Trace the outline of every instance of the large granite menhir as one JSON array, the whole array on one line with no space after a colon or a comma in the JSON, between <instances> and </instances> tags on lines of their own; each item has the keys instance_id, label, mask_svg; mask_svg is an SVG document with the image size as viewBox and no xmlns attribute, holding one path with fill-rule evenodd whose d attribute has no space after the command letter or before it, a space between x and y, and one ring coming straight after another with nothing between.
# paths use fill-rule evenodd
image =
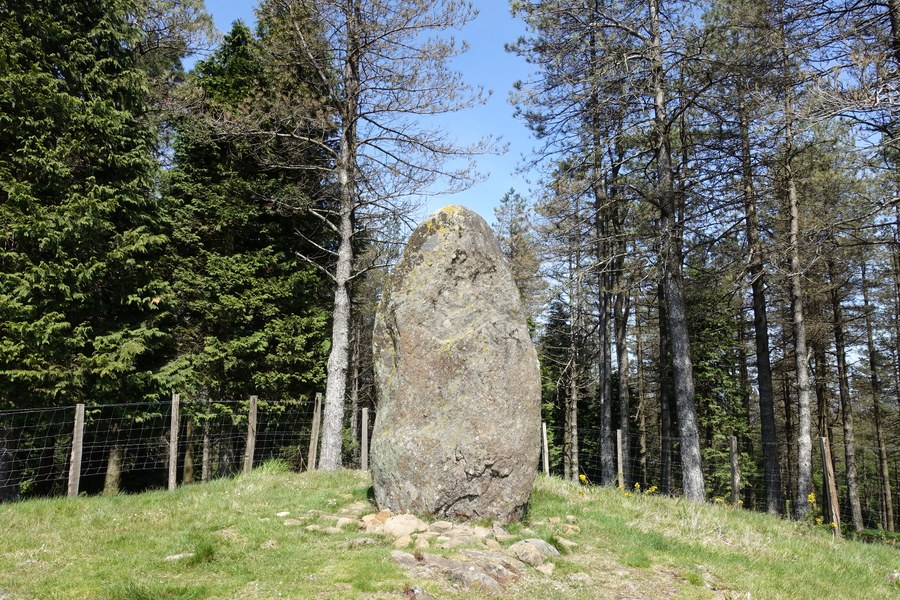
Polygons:
<instances>
[{"instance_id":1,"label":"large granite menhir","mask_svg":"<svg viewBox=\"0 0 900 600\"><path fill-rule=\"evenodd\" d=\"M450 205L431 216L414 231L402 256L389 278L376 318L373 338L378 405L371 446L371 468L376 499L381 509L471 519L517 520L523 515L533 486L540 446L540 377L536 353L529 334L519 294L498 245L484 219L466 208Z\"/></svg>"}]
</instances>

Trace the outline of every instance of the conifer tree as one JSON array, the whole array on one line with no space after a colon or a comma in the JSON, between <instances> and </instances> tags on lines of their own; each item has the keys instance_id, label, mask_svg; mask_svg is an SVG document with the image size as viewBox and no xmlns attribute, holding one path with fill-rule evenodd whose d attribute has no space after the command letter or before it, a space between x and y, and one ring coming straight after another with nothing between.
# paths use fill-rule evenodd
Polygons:
<instances>
[{"instance_id":1,"label":"conifer tree","mask_svg":"<svg viewBox=\"0 0 900 600\"><path fill-rule=\"evenodd\" d=\"M147 106L146 73L139 67L135 50L141 36L129 14L131 3L121 0L25 1L0 5L0 224L4 235L0 259L0 406L53 405L141 400L159 391L154 365L165 336L158 323L165 308L165 286L154 266L164 242L157 199L153 192L155 174L154 137L142 119Z\"/></svg>"}]
</instances>

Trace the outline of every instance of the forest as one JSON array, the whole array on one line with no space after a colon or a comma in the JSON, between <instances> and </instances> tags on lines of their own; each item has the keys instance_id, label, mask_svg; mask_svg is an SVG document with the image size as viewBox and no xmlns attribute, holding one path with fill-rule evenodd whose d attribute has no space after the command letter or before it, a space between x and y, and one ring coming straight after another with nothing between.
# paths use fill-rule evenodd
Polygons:
<instances>
[{"instance_id":1,"label":"forest","mask_svg":"<svg viewBox=\"0 0 900 600\"><path fill-rule=\"evenodd\" d=\"M540 356L552 471L567 478L633 489L654 487L696 502L720 498L730 484L729 439L738 438L744 507L805 519L814 513L822 487L820 439L828 440L840 485L840 514L855 529L894 530L900 483L900 140L900 1L806 0L511 0L510 9L527 32L506 47L529 64L531 75L509 91L509 108L532 132L536 149L521 165L535 187L508 191L492 224L518 286ZM477 178L477 157L502 150L489 135L471 145L456 144L433 119L482 104L487 94L451 67L466 45L453 36L477 15L477 7L463 0L261 0L253 29L239 21L219 35L200 0L16 0L0 7L0 501L59 492L51 485L29 485L68 441L46 433L58 409L85 403L89 416L115 406L119 416L108 428L134 427L161 415L173 391L195 402L190 421L241 423L240 403L256 394L283 425L319 391L324 397L318 469L333 470L351 464L358 450L361 408L377 409L371 369L371 329L381 287L427 197L464 190ZM108 469L139 459L111 448ZM616 436L621 438L625 460L616 460Z\"/></svg>"}]
</instances>

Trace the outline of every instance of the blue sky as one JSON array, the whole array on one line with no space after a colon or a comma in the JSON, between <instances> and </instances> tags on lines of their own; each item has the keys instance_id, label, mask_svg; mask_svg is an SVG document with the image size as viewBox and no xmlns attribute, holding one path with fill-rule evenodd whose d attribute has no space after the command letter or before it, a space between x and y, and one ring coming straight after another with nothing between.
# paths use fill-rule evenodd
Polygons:
<instances>
[{"instance_id":1,"label":"blue sky","mask_svg":"<svg viewBox=\"0 0 900 600\"><path fill-rule=\"evenodd\" d=\"M489 174L486 180L465 192L441 198L432 198L423 212L428 213L446 204L462 204L477 211L490 223L494 219L493 210L507 190L513 187L524 196L528 196L529 185L524 176L514 173L523 156L531 152L532 142L529 132L520 121L513 118L513 108L507 100L514 81L528 77L528 65L521 59L504 51L504 44L513 41L525 31L522 23L510 16L507 0L474 0L480 12L477 19L455 34L457 38L469 42L470 51L456 60L453 67L462 72L468 84L483 86L494 91L486 105L453 115L448 119L446 130L461 142L473 141L485 135L499 136L510 147L505 154L498 156L487 156L478 158L479 170ZM256 0L206 0L206 5L219 31L228 32L233 21L242 19L249 24L253 22L253 10Z\"/></svg>"}]
</instances>

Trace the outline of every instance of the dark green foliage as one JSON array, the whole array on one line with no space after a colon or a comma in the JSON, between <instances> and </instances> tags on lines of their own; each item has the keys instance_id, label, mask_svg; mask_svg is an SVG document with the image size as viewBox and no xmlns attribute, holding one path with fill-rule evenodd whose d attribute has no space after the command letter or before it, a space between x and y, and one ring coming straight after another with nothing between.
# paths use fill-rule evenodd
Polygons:
<instances>
[{"instance_id":1,"label":"dark green foliage","mask_svg":"<svg viewBox=\"0 0 900 600\"><path fill-rule=\"evenodd\" d=\"M733 288L728 281L723 279L715 264L703 264L704 256L699 252L690 263L686 272L687 290L688 321L691 333L691 354L693 359L695 390L708 497L728 497L731 492L730 438L735 435L741 441L749 436L749 423L744 396L738 371L739 358L737 346L739 322L738 311L731 296ZM742 476L746 479L755 475L757 468L749 456L743 453L740 460Z\"/></svg>"},{"instance_id":2,"label":"dark green foliage","mask_svg":"<svg viewBox=\"0 0 900 600\"><path fill-rule=\"evenodd\" d=\"M239 21L210 58L198 64L190 84L202 100L202 111L176 122L178 133L174 146L176 167L167 175L167 196L172 216L173 255L171 262L176 321L173 326L177 343L177 377L180 389L192 394L207 393L215 400L241 400L254 393L269 401L309 396L323 385L327 343L328 304L320 276L296 255L303 248L297 232L326 246L329 242L304 218L303 207L324 194L318 178L303 168L318 158L309 145L282 143L274 136L253 134L248 129L267 129L272 123L247 122L250 110L294 95L303 103L301 81L293 88L278 87L279 80L266 59L265 40L259 40ZM246 119L235 128L222 127L222 122Z\"/></svg>"},{"instance_id":3,"label":"dark green foliage","mask_svg":"<svg viewBox=\"0 0 900 600\"><path fill-rule=\"evenodd\" d=\"M127 16L130 3L118 0L25 0L0 5L0 226L4 236L0 248L0 407L132 400L153 395L161 382L153 372L165 335L159 326L160 300L167 288L154 271L165 237L161 230L158 200L152 192L156 167L153 155L154 135L142 122L147 100L146 74L137 66L134 49L140 33Z\"/></svg>"}]
</instances>

